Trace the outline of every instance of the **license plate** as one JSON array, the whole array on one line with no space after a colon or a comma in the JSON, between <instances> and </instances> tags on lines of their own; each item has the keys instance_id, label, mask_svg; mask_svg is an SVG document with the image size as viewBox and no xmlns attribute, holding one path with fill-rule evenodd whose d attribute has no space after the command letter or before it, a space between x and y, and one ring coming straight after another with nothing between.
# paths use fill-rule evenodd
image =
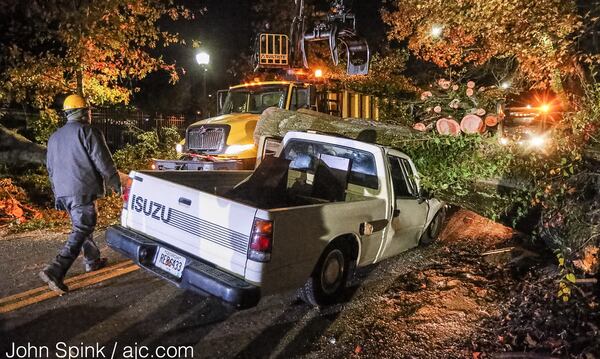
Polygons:
<instances>
[{"instance_id":1,"label":"license plate","mask_svg":"<svg viewBox=\"0 0 600 359\"><path fill-rule=\"evenodd\" d=\"M164 248L159 248L155 261L155 266L179 278L181 278L185 263L185 257L184 257Z\"/></svg>"}]
</instances>

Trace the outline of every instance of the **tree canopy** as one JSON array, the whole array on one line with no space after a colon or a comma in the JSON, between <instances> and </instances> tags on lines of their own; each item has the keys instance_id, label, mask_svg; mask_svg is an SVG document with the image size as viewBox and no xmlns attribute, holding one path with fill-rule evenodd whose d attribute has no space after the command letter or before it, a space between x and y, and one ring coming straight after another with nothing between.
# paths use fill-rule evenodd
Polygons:
<instances>
[{"instance_id":1,"label":"tree canopy","mask_svg":"<svg viewBox=\"0 0 600 359\"><path fill-rule=\"evenodd\" d=\"M406 42L410 51L423 60L430 61L443 68L471 64L482 65L493 59L513 59L517 61L520 76L533 86L544 87L551 85L560 86L560 79L576 74L580 76L581 63L598 61L598 56L582 52L578 46L578 40L584 31L587 22L598 20L579 12L575 0L491 0L487 1L469 0L437 0L431 1L409 0L395 0L392 9L384 10L381 15L390 28L388 34L389 39Z\"/></svg>"},{"instance_id":2,"label":"tree canopy","mask_svg":"<svg viewBox=\"0 0 600 359\"><path fill-rule=\"evenodd\" d=\"M0 17L4 18L0 26L0 31L3 35L0 39L0 101L7 102L25 103L40 108L50 107L56 95L75 91L84 93L94 104L115 103L127 103L134 88L131 82L145 77L151 72L161 69L170 72L171 81L177 81L179 74L175 64L168 63L160 56L155 54L154 48L184 42L177 34L160 30L159 21L165 17L172 20L193 18L193 14L182 6L174 4L173 0L112 0L98 1L40 0L24 1L6 0L0 7Z\"/></svg>"}]
</instances>

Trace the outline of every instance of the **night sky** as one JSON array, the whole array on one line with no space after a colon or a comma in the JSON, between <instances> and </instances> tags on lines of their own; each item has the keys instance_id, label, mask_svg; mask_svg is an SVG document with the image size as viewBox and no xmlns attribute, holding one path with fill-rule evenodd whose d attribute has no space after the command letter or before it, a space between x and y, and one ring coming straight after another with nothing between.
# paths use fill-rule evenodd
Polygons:
<instances>
[{"instance_id":1,"label":"night sky","mask_svg":"<svg viewBox=\"0 0 600 359\"><path fill-rule=\"evenodd\" d=\"M201 95L202 73L200 67L195 61L195 54L200 50L192 48L191 39L199 40L204 48L210 53L210 65L207 80L207 88L210 93L222 88L227 88L234 80L227 70L239 53L248 51L252 34L250 16L251 1L220 0L206 0L202 1L184 1L185 5L196 13L196 18L192 20L182 20L175 23L165 20L160 27L180 34L187 42L186 46L175 45L168 48L158 50L168 62L174 62L186 72L181 75L179 82L173 86L168 83L169 77L165 72L159 72L151 75L139 84L142 90L134 99L134 103L144 108L159 111L165 111L170 107L176 112L186 112L192 99ZM202 11L203 15L197 15Z\"/></svg>"}]
</instances>

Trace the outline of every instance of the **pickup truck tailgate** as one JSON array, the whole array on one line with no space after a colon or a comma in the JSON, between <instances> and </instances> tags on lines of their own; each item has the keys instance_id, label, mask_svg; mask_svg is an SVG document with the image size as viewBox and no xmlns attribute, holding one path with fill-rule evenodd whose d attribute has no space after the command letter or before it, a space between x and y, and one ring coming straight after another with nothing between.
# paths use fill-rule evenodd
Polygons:
<instances>
[{"instance_id":1,"label":"pickup truck tailgate","mask_svg":"<svg viewBox=\"0 0 600 359\"><path fill-rule=\"evenodd\" d=\"M122 218L122 224L127 227L153 237L159 241L169 244L198 258L208 261L225 270L244 277L249 241L256 209L215 195L155 177L148 173L137 173L133 175L133 181L129 197L128 207Z\"/></svg>"}]
</instances>

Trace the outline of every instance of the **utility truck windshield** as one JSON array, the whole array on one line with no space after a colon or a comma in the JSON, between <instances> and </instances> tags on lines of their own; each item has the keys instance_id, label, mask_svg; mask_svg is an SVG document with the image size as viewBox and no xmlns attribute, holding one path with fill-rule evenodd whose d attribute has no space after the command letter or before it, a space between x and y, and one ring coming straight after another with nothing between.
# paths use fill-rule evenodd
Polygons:
<instances>
[{"instance_id":1,"label":"utility truck windshield","mask_svg":"<svg viewBox=\"0 0 600 359\"><path fill-rule=\"evenodd\" d=\"M248 87L232 89L228 93L223 106L222 114L241 113L250 113L259 114L269 107L273 107L284 108L288 87L287 85L272 85L270 86L264 86Z\"/></svg>"}]
</instances>

